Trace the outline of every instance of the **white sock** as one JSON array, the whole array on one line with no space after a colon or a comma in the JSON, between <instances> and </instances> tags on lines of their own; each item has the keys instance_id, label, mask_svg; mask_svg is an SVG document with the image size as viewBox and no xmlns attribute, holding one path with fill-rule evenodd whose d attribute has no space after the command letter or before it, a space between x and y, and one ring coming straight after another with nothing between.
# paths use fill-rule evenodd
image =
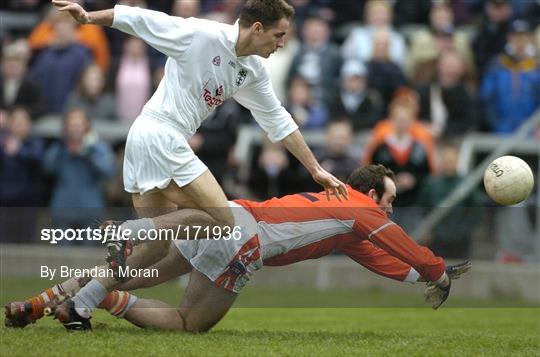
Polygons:
<instances>
[{"instance_id":1,"label":"white sock","mask_svg":"<svg viewBox=\"0 0 540 357\"><path fill-rule=\"evenodd\" d=\"M131 232L131 236L130 236L132 240L134 245L138 244L142 242L142 240L138 240L138 237L146 238L147 232L155 229L154 221L150 218L142 218L135 220L128 220L121 224L120 227L121 230L129 229Z\"/></svg>"},{"instance_id":2,"label":"white sock","mask_svg":"<svg viewBox=\"0 0 540 357\"><path fill-rule=\"evenodd\" d=\"M97 280L93 279L80 290L72 299L75 305L75 309L79 316L84 318L88 318L91 316L93 309L95 309L107 295L108 293L107 289L100 283Z\"/></svg>"}]
</instances>

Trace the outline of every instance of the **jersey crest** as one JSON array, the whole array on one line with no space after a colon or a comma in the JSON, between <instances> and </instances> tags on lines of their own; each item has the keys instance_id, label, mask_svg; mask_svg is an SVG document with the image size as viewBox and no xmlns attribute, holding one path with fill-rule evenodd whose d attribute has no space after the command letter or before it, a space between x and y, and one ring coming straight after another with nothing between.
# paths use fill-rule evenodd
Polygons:
<instances>
[{"instance_id":1,"label":"jersey crest","mask_svg":"<svg viewBox=\"0 0 540 357\"><path fill-rule=\"evenodd\" d=\"M242 69L238 72L235 83L238 87L242 85L244 82L246 78L248 73L247 72L245 69Z\"/></svg>"}]
</instances>

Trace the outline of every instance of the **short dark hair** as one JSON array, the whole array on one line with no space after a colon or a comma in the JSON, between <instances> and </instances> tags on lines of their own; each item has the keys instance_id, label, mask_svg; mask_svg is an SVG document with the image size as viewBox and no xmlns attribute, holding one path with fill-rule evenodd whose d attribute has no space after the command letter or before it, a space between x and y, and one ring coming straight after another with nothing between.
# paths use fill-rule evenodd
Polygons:
<instances>
[{"instance_id":1,"label":"short dark hair","mask_svg":"<svg viewBox=\"0 0 540 357\"><path fill-rule=\"evenodd\" d=\"M385 191L384 178L387 177L394 181L395 181L395 175L393 171L380 164L376 165L369 165L360 167L354 170L348 178L347 183L354 189L365 194L369 193L369 190L374 189L379 197L383 196Z\"/></svg>"},{"instance_id":2,"label":"short dark hair","mask_svg":"<svg viewBox=\"0 0 540 357\"><path fill-rule=\"evenodd\" d=\"M275 23L283 18L290 19L294 14L294 8L284 0L248 0L241 11L239 20L240 26L247 28L256 22L260 22L265 28L270 27Z\"/></svg>"},{"instance_id":3,"label":"short dark hair","mask_svg":"<svg viewBox=\"0 0 540 357\"><path fill-rule=\"evenodd\" d=\"M327 124L326 130L327 129L332 125L346 125L352 128L353 128L353 124L351 120L349 118L345 117L338 117L331 119Z\"/></svg>"},{"instance_id":4,"label":"short dark hair","mask_svg":"<svg viewBox=\"0 0 540 357\"><path fill-rule=\"evenodd\" d=\"M82 115L85 119L87 123L88 128L90 128L92 123L91 124L91 120L86 111L79 107L73 107L65 112L62 118L64 127L74 114L82 114Z\"/></svg>"}]
</instances>

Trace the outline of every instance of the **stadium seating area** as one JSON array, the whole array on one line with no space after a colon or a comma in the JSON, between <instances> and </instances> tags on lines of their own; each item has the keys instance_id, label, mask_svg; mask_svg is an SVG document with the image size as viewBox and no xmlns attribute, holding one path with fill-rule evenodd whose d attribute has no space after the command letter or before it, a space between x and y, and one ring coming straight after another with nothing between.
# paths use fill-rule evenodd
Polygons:
<instances>
[{"instance_id":1,"label":"stadium seating area","mask_svg":"<svg viewBox=\"0 0 540 357\"><path fill-rule=\"evenodd\" d=\"M267 60L276 94L301 128L323 166L343 181L354 167L362 163L382 163L396 171L398 194L395 219L408 229L465 179L458 169L461 145L465 136L477 133L510 136L540 108L540 1L505 0L290 0L296 12L286 46ZM127 131L161 79L166 57L140 40L111 29L87 25L79 26L50 6L48 0L5 0L0 5L0 37L2 48L0 83L0 200L2 207L74 207L78 210L56 211L55 224L61 227L84 226L103 216L107 207L131 207L131 202L122 185L123 147ZM249 112L233 101L227 101L212 114L189 142L193 150L206 163L231 198L264 199L285 194L319 189L299 163L282 147L257 137L258 129ZM493 225L493 217L484 207L492 205L480 189L471 193L427 238L433 251L448 258L478 257L516 262L535 260L533 214L536 202L533 197L519 211L497 212L502 231ZM202 17L226 23L235 23L242 0L80 0L89 11L110 8L116 3L144 7L183 17ZM520 219L519 232L512 233L504 222ZM471 237L496 236L486 253L483 237L476 242ZM527 135L533 141L540 139L538 127ZM522 236L521 242L508 242L508 237ZM37 214L28 214L30 222Z\"/></svg>"}]
</instances>

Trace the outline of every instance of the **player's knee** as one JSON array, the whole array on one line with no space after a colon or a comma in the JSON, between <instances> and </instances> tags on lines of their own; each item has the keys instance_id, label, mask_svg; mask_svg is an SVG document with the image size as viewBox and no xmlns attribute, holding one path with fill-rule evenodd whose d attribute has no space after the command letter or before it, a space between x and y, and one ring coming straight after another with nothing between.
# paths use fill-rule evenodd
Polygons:
<instances>
[{"instance_id":1,"label":"player's knee","mask_svg":"<svg viewBox=\"0 0 540 357\"><path fill-rule=\"evenodd\" d=\"M181 309L177 309L173 310L176 315L175 318L175 322L173 326L174 329L180 332L186 332L186 326L185 319L180 310Z\"/></svg>"},{"instance_id":2,"label":"player's knee","mask_svg":"<svg viewBox=\"0 0 540 357\"><path fill-rule=\"evenodd\" d=\"M168 240L161 240L157 246L156 253L156 254L160 260L161 259L165 258L168 255L170 247L170 241Z\"/></svg>"},{"instance_id":3,"label":"player's knee","mask_svg":"<svg viewBox=\"0 0 540 357\"><path fill-rule=\"evenodd\" d=\"M141 249L142 253L146 256L151 257L153 261L157 261L163 259L168 254L169 250L170 242L166 240L157 240L147 243L149 244L142 244L137 247Z\"/></svg>"},{"instance_id":4,"label":"player's knee","mask_svg":"<svg viewBox=\"0 0 540 357\"><path fill-rule=\"evenodd\" d=\"M205 326L195 321L192 321L188 319L184 321L184 330L185 332L194 333L204 333L209 331L211 327L212 326Z\"/></svg>"},{"instance_id":5,"label":"player's knee","mask_svg":"<svg viewBox=\"0 0 540 357\"><path fill-rule=\"evenodd\" d=\"M210 323L204 317L197 314L190 313L189 311L182 311L181 309L177 309L176 312L180 318L182 322L182 331L190 333L201 333L208 332L217 321Z\"/></svg>"},{"instance_id":6,"label":"player's knee","mask_svg":"<svg viewBox=\"0 0 540 357\"><path fill-rule=\"evenodd\" d=\"M219 222L215 225L220 228L214 228L213 232L221 232L226 234L229 232L231 232L234 226L234 221L221 221L223 222Z\"/></svg>"},{"instance_id":7,"label":"player's knee","mask_svg":"<svg viewBox=\"0 0 540 357\"><path fill-rule=\"evenodd\" d=\"M216 222L216 226L220 227L221 231L226 232L226 231L230 231L234 226L235 222L234 221L234 217L231 210L227 208L227 210L222 212L219 217L215 218Z\"/></svg>"},{"instance_id":8,"label":"player's knee","mask_svg":"<svg viewBox=\"0 0 540 357\"><path fill-rule=\"evenodd\" d=\"M231 209L227 208L221 208L217 209L208 209L204 211L200 210L185 210L185 218L183 221L185 226L190 226L197 227L195 226L212 227L219 227L223 232L227 227L232 228L234 225L234 217ZM219 228L213 228L216 230Z\"/></svg>"}]
</instances>

